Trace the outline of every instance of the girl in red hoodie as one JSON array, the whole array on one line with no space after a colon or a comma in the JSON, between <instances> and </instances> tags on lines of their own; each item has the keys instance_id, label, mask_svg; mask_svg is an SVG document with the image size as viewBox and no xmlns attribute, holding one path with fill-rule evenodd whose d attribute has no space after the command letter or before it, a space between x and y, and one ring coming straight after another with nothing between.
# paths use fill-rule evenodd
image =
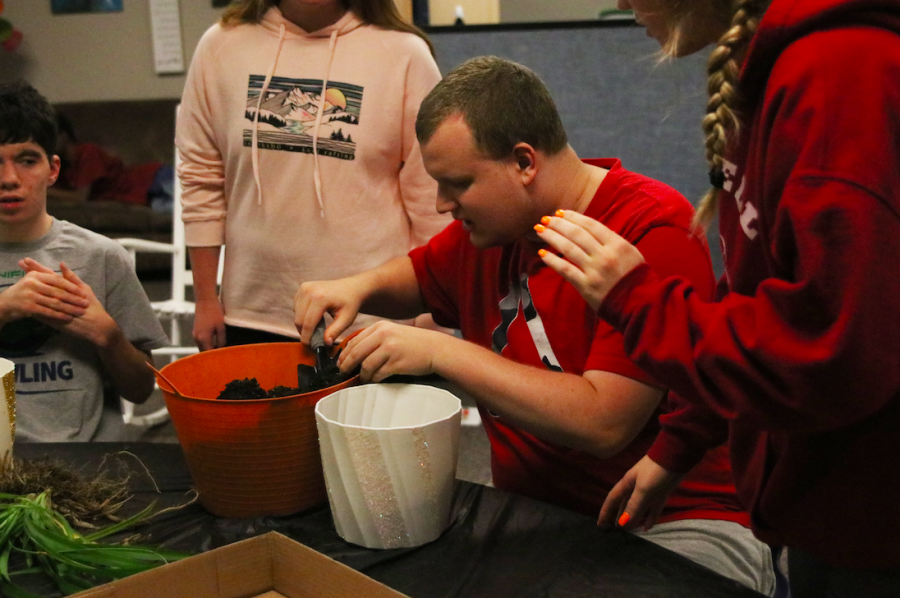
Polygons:
<instances>
[{"instance_id":1,"label":"girl in red hoodie","mask_svg":"<svg viewBox=\"0 0 900 598\"><path fill-rule=\"evenodd\" d=\"M630 8L668 55L681 56L715 43L709 59L709 99L703 124L712 188L698 207L698 225L718 216L725 271L715 303L704 303L683 278L660 279L631 245L595 221L570 211L549 219L542 237L556 252L542 251L544 262L569 280L604 318L623 333L630 356L659 381L690 401L662 421L662 431L648 454L609 495L600 522L645 527L653 524L667 492L706 450L728 439L738 494L751 515L755 534L767 543L787 546L792 596L900 596L900 474L888 463L900 453L900 0L619 0L620 9ZM710 406L719 417L698 417L691 404Z\"/></svg>"}]
</instances>

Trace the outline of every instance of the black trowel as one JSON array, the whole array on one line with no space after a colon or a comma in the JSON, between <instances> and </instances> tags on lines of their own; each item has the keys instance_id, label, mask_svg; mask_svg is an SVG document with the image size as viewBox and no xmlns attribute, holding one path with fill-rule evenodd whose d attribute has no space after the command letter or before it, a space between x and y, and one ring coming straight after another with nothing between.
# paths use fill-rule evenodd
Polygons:
<instances>
[{"instance_id":1,"label":"black trowel","mask_svg":"<svg viewBox=\"0 0 900 598\"><path fill-rule=\"evenodd\" d=\"M328 354L328 349L325 344L324 336L326 325L324 317L319 323L313 333L310 342L310 348L315 352L315 366L317 375L325 372L329 365L331 365L331 360Z\"/></svg>"},{"instance_id":2,"label":"black trowel","mask_svg":"<svg viewBox=\"0 0 900 598\"><path fill-rule=\"evenodd\" d=\"M311 366L306 364L298 364L297 368L298 388L309 388L315 385L333 361L328 354L328 350L324 341L325 321L323 318L316 328L310 340L309 346L315 355L315 365Z\"/></svg>"}]
</instances>

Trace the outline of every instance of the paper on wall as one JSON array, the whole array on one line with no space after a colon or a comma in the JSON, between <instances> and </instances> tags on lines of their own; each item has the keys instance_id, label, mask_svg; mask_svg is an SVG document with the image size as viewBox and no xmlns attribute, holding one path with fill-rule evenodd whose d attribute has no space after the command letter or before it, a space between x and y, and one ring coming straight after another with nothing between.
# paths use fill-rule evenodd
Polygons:
<instances>
[{"instance_id":1,"label":"paper on wall","mask_svg":"<svg viewBox=\"0 0 900 598\"><path fill-rule=\"evenodd\" d=\"M150 0L150 10L155 66L157 74L175 74L184 72L184 61L180 22L179 0Z\"/></svg>"}]
</instances>

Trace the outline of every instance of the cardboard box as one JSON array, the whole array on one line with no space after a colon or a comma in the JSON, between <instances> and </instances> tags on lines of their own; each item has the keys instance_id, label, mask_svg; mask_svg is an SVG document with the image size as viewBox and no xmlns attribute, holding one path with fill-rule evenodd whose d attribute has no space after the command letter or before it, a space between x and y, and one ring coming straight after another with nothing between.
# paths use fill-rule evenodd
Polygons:
<instances>
[{"instance_id":1,"label":"cardboard box","mask_svg":"<svg viewBox=\"0 0 900 598\"><path fill-rule=\"evenodd\" d=\"M365 596L369 598L405 598L402 594L277 532L270 532L264 535L245 540L78 593L73 595L82 598L156 598L163 595L169 598L344 598L348 596Z\"/></svg>"}]
</instances>

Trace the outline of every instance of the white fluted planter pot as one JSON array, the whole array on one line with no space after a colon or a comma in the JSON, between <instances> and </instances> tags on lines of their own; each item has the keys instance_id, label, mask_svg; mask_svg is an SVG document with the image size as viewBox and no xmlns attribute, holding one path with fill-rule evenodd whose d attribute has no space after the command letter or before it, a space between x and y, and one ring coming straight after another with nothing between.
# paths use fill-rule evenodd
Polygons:
<instances>
[{"instance_id":1,"label":"white fluted planter pot","mask_svg":"<svg viewBox=\"0 0 900 598\"><path fill-rule=\"evenodd\" d=\"M323 467L330 505L338 534L348 542L371 548L393 548L417 546L436 539L448 525L458 455L461 408L459 399L447 391L429 386L408 384L371 384L340 390L318 401L315 411Z\"/></svg>"}]
</instances>

